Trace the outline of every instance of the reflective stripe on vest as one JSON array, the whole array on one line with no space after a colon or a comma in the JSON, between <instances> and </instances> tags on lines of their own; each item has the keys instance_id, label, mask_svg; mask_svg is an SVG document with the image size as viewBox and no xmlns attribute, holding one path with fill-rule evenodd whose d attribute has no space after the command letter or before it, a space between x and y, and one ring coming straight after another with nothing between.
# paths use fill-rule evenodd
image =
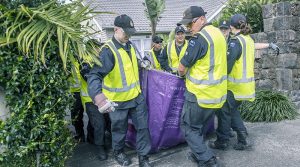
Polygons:
<instances>
[{"instance_id":1,"label":"reflective stripe on vest","mask_svg":"<svg viewBox=\"0 0 300 167\"><path fill-rule=\"evenodd\" d=\"M110 88L106 86L103 83L103 88L109 91L114 92L125 92L131 89L140 84L138 80L137 82L130 84L132 85L127 86L127 84L124 68L121 56L119 52L112 42L113 41L109 41L107 44L113 49L117 56L120 70L122 85L124 87L120 88Z\"/></svg>"},{"instance_id":2,"label":"reflective stripe on vest","mask_svg":"<svg viewBox=\"0 0 300 167\"><path fill-rule=\"evenodd\" d=\"M210 104L214 104L221 103L221 102L226 100L227 96L227 94L221 97L222 98L214 99L208 99L210 100L206 99L197 99L198 104L199 103Z\"/></svg>"},{"instance_id":3,"label":"reflective stripe on vest","mask_svg":"<svg viewBox=\"0 0 300 167\"><path fill-rule=\"evenodd\" d=\"M214 55L215 55L214 51L214 47L212 38L211 37L207 32L207 31L203 29L202 31L201 31L206 38L209 42L211 44L209 50L210 48L210 65L208 75L208 80L199 80L194 78L190 75L190 71L188 71L187 76L188 79L195 84L201 85L199 84L208 85L214 85L219 84L226 80L227 79L227 75L222 76L220 79L216 80L214 78L214 74L213 76L214 71L215 63L214 65L215 59Z\"/></svg>"}]
</instances>

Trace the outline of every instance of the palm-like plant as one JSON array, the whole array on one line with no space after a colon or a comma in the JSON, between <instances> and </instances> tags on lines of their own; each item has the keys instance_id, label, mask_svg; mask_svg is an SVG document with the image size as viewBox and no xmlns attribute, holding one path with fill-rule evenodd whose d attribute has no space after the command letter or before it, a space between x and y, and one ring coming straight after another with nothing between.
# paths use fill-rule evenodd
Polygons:
<instances>
[{"instance_id":1,"label":"palm-like plant","mask_svg":"<svg viewBox=\"0 0 300 167\"><path fill-rule=\"evenodd\" d=\"M162 13L165 8L165 0L145 0L146 12L145 10L147 18L150 20L151 27L152 39L155 36L157 23L159 19L160 14Z\"/></svg>"},{"instance_id":2,"label":"palm-like plant","mask_svg":"<svg viewBox=\"0 0 300 167\"><path fill-rule=\"evenodd\" d=\"M18 8L14 10L3 11L0 17L4 21L0 26L6 27L6 33L0 36L0 47L16 42L20 51L21 51L28 56L34 56L36 60L41 61L45 66L45 57L52 53L46 53L45 50L48 47L57 47L59 55L63 63L64 69L66 66L68 57L76 55L80 59L84 59L96 61L97 51L96 46L90 42L85 41L98 31L91 31L92 27L89 21L94 16L91 15L92 11L88 6L83 6L80 0L72 3L63 5L59 4L54 0L51 1L36 8L29 8L22 5Z\"/></svg>"}]
</instances>

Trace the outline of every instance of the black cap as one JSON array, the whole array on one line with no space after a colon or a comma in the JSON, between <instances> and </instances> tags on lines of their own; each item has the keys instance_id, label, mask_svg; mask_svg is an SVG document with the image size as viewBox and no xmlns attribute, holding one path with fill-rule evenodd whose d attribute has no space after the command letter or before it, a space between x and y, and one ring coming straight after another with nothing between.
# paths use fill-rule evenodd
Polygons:
<instances>
[{"instance_id":1,"label":"black cap","mask_svg":"<svg viewBox=\"0 0 300 167\"><path fill-rule=\"evenodd\" d=\"M156 43L160 43L164 40L162 38L158 36L154 36L152 39L153 42Z\"/></svg>"},{"instance_id":2,"label":"black cap","mask_svg":"<svg viewBox=\"0 0 300 167\"><path fill-rule=\"evenodd\" d=\"M230 28L230 24L229 21L223 20L222 19L219 23L219 28L229 29Z\"/></svg>"},{"instance_id":3,"label":"black cap","mask_svg":"<svg viewBox=\"0 0 300 167\"><path fill-rule=\"evenodd\" d=\"M120 15L115 18L114 25L118 27L121 27L127 35L131 35L135 33L136 31L134 27L134 25L133 21L130 17L125 14L121 14L123 15Z\"/></svg>"},{"instance_id":4,"label":"black cap","mask_svg":"<svg viewBox=\"0 0 300 167\"><path fill-rule=\"evenodd\" d=\"M242 23L246 23L246 17L244 15L240 14L235 14L235 15L231 17L230 21L230 25L236 28L240 28L240 26Z\"/></svg>"},{"instance_id":5,"label":"black cap","mask_svg":"<svg viewBox=\"0 0 300 167\"><path fill-rule=\"evenodd\" d=\"M175 33L178 34L176 33L181 32L185 33L185 29L181 26L177 26L175 29Z\"/></svg>"},{"instance_id":6,"label":"black cap","mask_svg":"<svg viewBox=\"0 0 300 167\"><path fill-rule=\"evenodd\" d=\"M192 6L190 7L184 11L183 17L181 21L178 23L186 25L192 22L194 18L200 17L201 16L205 16L207 12L203 12L205 11L200 7L196 6Z\"/></svg>"}]
</instances>

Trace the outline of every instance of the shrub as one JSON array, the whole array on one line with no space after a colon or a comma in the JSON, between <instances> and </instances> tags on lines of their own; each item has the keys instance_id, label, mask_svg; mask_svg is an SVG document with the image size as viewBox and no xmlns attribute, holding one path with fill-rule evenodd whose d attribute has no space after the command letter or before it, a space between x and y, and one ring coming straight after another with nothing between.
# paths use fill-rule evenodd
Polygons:
<instances>
[{"instance_id":1,"label":"shrub","mask_svg":"<svg viewBox=\"0 0 300 167\"><path fill-rule=\"evenodd\" d=\"M251 102L243 102L240 108L242 117L245 121L256 122L275 122L283 120L288 119L288 120L295 119L298 114L296 110L295 105L290 101L288 97L278 92L267 90L256 91L256 97L255 101Z\"/></svg>"}]
</instances>

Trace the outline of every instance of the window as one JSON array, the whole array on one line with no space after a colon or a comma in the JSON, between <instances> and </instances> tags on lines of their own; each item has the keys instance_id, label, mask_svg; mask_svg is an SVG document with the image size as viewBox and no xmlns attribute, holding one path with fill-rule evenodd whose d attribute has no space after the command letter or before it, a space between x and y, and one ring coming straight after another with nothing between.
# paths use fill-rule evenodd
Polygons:
<instances>
[{"instance_id":1,"label":"window","mask_svg":"<svg viewBox=\"0 0 300 167\"><path fill-rule=\"evenodd\" d=\"M135 43L135 45L141 54L142 57L144 57L145 53L149 52L151 49L151 45L152 41L151 39L146 37L147 36L135 36L133 37L132 37L131 41L134 45Z\"/></svg>"}]
</instances>

